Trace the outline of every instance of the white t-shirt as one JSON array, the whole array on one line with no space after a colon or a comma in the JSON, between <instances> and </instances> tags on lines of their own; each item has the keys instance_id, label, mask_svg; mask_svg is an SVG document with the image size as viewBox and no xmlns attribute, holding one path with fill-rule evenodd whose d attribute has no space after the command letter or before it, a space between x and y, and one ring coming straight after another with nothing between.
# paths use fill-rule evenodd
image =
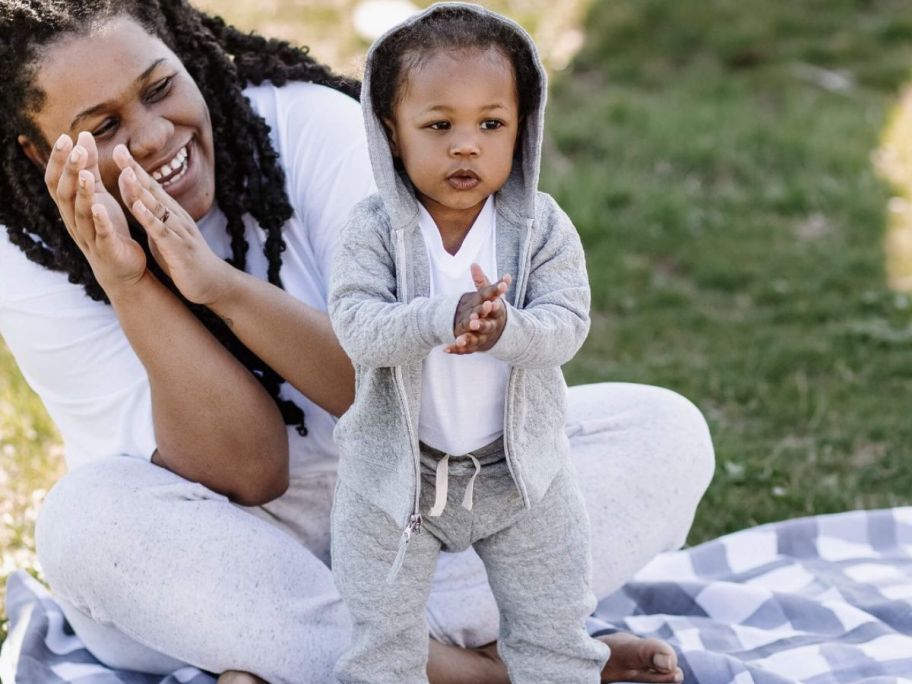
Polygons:
<instances>
[{"instance_id":1,"label":"white t-shirt","mask_svg":"<svg viewBox=\"0 0 912 684\"><path fill-rule=\"evenodd\" d=\"M106 456L125 454L149 459L156 448L149 384L146 372L127 341L111 306L89 299L81 286L70 284L65 273L49 271L28 260L0 227L0 331L30 386L38 393L63 436L69 469ZM286 173L286 192L295 211L283 232L286 243L281 274L286 291L309 305L325 311L332 256L341 229L353 205L374 189L360 108L356 101L330 88L306 83L292 83L280 88L267 84L245 90L255 109L270 125L270 136ZM338 456L331 438L335 419L285 383L281 394L303 408L309 435L302 438L289 426L292 472L334 468ZM265 233L247 217L248 271L266 280ZM198 225L211 246L222 257L231 254L222 214L216 207Z\"/></svg>"},{"instance_id":2,"label":"white t-shirt","mask_svg":"<svg viewBox=\"0 0 912 684\"><path fill-rule=\"evenodd\" d=\"M509 365L485 353L454 355L445 353L442 345L433 349L423 362L419 437L422 442L445 453L461 455L486 445L503 434L505 394ZM497 279L494 197L490 196L454 256L445 250L440 233L433 219L423 206L419 205L419 224L427 249L430 268L430 296L457 294L475 291L470 269L472 262L478 263L491 282Z\"/></svg>"}]
</instances>

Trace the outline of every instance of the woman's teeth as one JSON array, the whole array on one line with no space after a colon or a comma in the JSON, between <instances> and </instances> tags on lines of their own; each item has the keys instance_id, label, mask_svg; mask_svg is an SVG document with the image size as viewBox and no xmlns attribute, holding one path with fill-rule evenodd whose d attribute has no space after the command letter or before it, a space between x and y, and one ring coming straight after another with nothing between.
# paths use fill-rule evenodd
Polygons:
<instances>
[{"instance_id":1,"label":"woman's teeth","mask_svg":"<svg viewBox=\"0 0 912 684\"><path fill-rule=\"evenodd\" d=\"M165 187L175 182L184 176L188 169L187 161L188 157L187 147L183 146L172 160L155 171L151 174L154 179Z\"/></svg>"}]
</instances>

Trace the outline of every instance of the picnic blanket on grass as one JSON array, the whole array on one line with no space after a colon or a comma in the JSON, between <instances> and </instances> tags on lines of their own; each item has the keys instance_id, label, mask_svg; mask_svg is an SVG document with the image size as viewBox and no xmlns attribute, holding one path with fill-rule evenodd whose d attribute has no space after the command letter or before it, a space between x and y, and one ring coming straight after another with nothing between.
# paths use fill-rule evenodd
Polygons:
<instances>
[{"instance_id":1,"label":"picnic blanket on grass","mask_svg":"<svg viewBox=\"0 0 912 684\"><path fill-rule=\"evenodd\" d=\"M737 532L692 548L658 556L619 591L602 599L588 624L593 635L619 629L667 640L678 652L686 683L700 684L912 684L912 506L878 511L859 511L785 521ZM109 670L98 664L66 625L60 610L43 587L22 571L11 575L7 589L7 612L11 620L10 635L0 655L0 679L6 684L55 684L62 681L83 684L211 684L215 678L190 666L165 677Z\"/></svg>"}]
</instances>

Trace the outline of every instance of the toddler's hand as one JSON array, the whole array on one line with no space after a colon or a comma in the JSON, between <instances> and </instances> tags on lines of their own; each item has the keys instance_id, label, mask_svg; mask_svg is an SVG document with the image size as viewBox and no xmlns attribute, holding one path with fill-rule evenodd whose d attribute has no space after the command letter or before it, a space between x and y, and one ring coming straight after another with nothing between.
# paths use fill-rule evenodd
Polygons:
<instances>
[{"instance_id":1,"label":"toddler's hand","mask_svg":"<svg viewBox=\"0 0 912 684\"><path fill-rule=\"evenodd\" d=\"M504 275L497 283L491 284L479 265L473 263L471 269L473 280L476 287L476 292L464 294L459 301L454 319L454 334L456 341L444 348L445 353L466 354L489 350L496 343L503 331L506 321L506 308L501 298L506 291L511 281L511 275Z\"/></svg>"}]
</instances>

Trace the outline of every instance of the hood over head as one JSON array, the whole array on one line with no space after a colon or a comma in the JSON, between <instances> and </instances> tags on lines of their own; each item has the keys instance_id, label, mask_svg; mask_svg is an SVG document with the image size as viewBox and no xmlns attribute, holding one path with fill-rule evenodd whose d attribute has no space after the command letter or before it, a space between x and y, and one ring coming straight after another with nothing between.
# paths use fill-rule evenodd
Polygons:
<instances>
[{"instance_id":1,"label":"hood over head","mask_svg":"<svg viewBox=\"0 0 912 684\"><path fill-rule=\"evenodd\" d=\"M520 99L520 109L523 116L517 141L517 151L509 179L497 195L498 201L521 218L531 219L534 215L535 195L537 191L547 86L546 75L534 43L528 33L516 23L478 5L457 2L435 4L388 31L374 42L367 55L361 98L371 161L376 184L394 228L417 223L418 203L409 181L404 172L398 172L390 147L386 131L372 96L372 82L383 74L385 64L377 63L384 52L407 32L422 22L432 22L448 14L457 15L475 14L516 38L528 51L528 64L522 77L517 67L517 89ZM492 44L482 40L475 44L470 37L468 45L457 39L440 48L485 47ZM435 45L419 48L434 51ZM515 58L511 57L516 68Z\"/></svg>"}]
</instances>

